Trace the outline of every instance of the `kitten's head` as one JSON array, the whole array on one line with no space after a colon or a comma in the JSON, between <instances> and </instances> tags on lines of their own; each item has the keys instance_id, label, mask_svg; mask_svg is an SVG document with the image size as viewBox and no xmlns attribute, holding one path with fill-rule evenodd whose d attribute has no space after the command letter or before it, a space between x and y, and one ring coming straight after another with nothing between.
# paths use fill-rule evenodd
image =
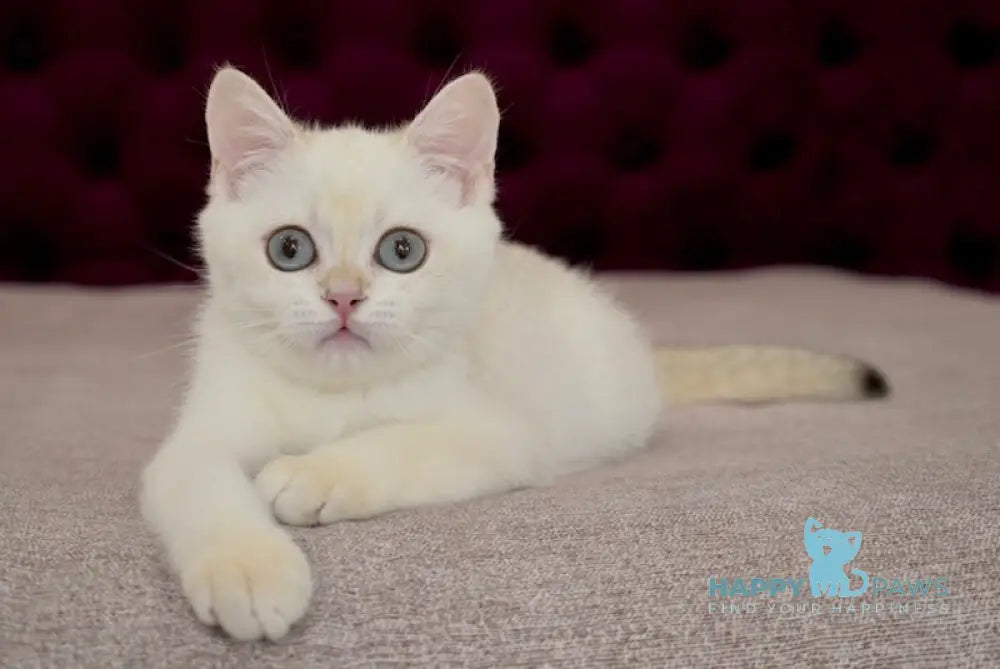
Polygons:
<instances>
[{"instance_id":1,"label":"kitten's head","mask_svg":"<svg viewBox=\"0 0 1000 669\"><path fill-rule=\"evenodd\" d=\"M259 85L236 69L219 70L209 90L205 115L212 160L208 203L199 217L200 246L209 271L212 316L259 356L289 372L331 385L359 382L421 364L447 351L473 321L500 235L500 224L493 211L495 154L499 116L495 96L486 77L469 73L445 86L408 125L390 130L370 130L352 125L325 129L306 126L290 119Z\"/></svg>"},{"instance_id":2,"label":"kitten's head","mask_svg":"<svg viewBox=\"0 0 1000 669\"><path fill-rule=\"evenodd\" d=\"M815 551L831 561L840 564L845 564L854 558L860 550L862 537L861 532L843 532L828 528L821 528L807 535L807 541L811 542Z\"/></svg>"}]
</instances>

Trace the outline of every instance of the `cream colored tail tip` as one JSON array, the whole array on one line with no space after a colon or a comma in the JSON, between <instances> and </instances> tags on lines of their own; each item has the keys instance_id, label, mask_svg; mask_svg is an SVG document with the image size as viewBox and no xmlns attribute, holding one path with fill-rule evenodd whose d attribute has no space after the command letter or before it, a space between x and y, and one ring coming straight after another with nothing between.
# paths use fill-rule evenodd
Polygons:
<instances>
[{"instance_id":1,"label":"cream colored tail tip","mask_svg":"<svg viewBox=\"0 0 1000 669\"><path fill-rule=\"evenodd\" d=\"M889 382L884 374L868 363L850 358L791 348L739 346L722 346L706 348L658 349L657 355L664 391L669 404L716 402L762 403L802 400L831 401L853 401L883 398L890 394Z\"/></svg>"}]
</instances>

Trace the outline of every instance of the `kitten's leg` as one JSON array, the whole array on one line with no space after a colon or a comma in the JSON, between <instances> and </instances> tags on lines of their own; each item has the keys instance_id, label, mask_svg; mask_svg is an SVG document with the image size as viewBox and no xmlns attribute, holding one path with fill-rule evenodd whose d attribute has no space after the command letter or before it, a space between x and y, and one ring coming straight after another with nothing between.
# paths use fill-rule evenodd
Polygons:
<instances>
[{"instance_id":1,"label":"kitten's leg","mask_svg":"<svg viewBox=\"0 0 1000 669\"><path fill-rule=\"evenodd\" d=\"M144 514L165 545L172 567L179 574L184 592L199 619L206 624L218 624L233 637L246 640L264 637L275 639L282 637L307 608L312 588L309 566L303 553L283 529L276 525L235 457L168 441L144 472L142 500Z\"/></svg>"},{"instance_id":2,"label":"kitten's leg","mask_svg":"<svg viewBox=\"0 0 1000 669\"><path fill-rule=\"evenodd\" d=\"M303 455L280 457L263 468L256 480L258 490L280 520L293 525L325 524L344 519L366 518L400 508L456 501L512 489L539 478L540 449L532 447L532 437L514 421L479 414L383 426L359 433Z\"/></svg>"}]
</instances>

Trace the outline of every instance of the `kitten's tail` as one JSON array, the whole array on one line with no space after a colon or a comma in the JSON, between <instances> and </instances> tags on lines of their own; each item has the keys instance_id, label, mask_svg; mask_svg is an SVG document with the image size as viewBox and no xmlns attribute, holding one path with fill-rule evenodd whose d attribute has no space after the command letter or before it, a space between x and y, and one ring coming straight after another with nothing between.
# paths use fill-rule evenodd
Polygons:
<instances>
[{"instance_id":1,"label":"kitten's tail","mask_svg":"<svg viewBox=\"0 0 1000 669\"><path fill-rule=\"evenodd\" d=\"M667 401L673 405L717 402L760 403L802 400L859 400L886 397L890 390L886 377L870 364L855 359L805 350L777 347L736 346L721 346L704 348L660 348L655 352Z\"/></svg>"},{"instance_id":2,"label":"kitten's tail","mask_svg":"<svg viewBox=\"0 0 1000 669\"><path fill-rule=\"evenodd\" d=\"M860 596L868 590L869 584L869 576L867 572L861 569L853 568L851 571L852 575L859 576L862 580L862 586L855 590L848 589L847 593L843 596L852 597Z\"/></svg>"}]
</instances>

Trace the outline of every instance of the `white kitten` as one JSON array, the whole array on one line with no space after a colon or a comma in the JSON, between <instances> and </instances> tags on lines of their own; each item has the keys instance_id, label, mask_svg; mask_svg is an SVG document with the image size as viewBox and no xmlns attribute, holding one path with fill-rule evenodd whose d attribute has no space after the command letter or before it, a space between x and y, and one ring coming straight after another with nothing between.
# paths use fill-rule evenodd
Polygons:
<instances>
[{"instance_id":1,"label":"white kitten","mask_svg":"<svg viewBox=\"0 0 1000 669\"><path fill-rule=\"evenodd\" d=\"M500 115L488 79L473 73L451 82L405 127L384 132L352 127L319 130L294 123L249 77L229 68L219 71L208 94L206 117L213 162L208 201L198 220L201 249L209 271L208 294L196 326L200 339L190 386L175 428L143 475L143 511L162 540L198 618L241 639L280 638L305 611L312 590L309 565L299 548L272 518L300 526L370 516L405 507L449 502L546 482L557 475L614 457L647 443L667 398L757 400L775 397L857 397L865 369L853 361L786 351L655 352L634 321L583 276L526 248L501 240L501 225L494 213L493 163ZM703 371L750 364L751 374L706 376Z\"/></svg>"}]
</instances>

